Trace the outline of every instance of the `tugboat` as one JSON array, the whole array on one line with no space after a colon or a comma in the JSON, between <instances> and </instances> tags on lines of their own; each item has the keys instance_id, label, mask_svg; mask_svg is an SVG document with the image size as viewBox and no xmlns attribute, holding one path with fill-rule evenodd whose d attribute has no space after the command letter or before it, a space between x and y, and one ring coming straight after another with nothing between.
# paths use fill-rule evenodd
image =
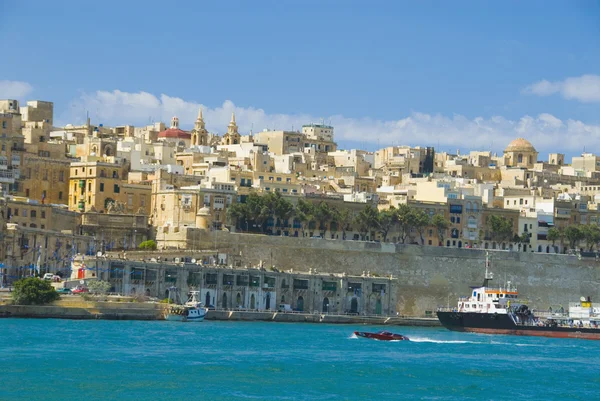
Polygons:
<instances>
[{"instance_id":1,"label":"tugboat","mask_svg":"<svg viewBox=\"0 0 600 401\"><path fill-rule=\"evenodd\" d=\"M387 331L381 331L376 333L355 331L354 333L356 336L384 341L407 341L410 339L405 336Z\"/></svg>"},{"instance_id":2,"label":"tugboat","mask_svg":"<svg viewBox=\"0 0 600 401\"><path fill-rule=\"evenodd\" d=\"M499 334L588 339L600 340L600 305L593 305L590 298L581 297L580 302L570 304L568 312L555 313L549 312L536 316L528 306L518 300L518 290L508 281L505 286L493 287L489 285L494 275L488 271L489 265L489 258L486 252L486 267L483 285L472 287L471 297L459 297L457 306L452 308L438 308L437 315L441 324L449 330L490 334Z\"/></svg>"},{"instance_id":3,"label":"tugboat","mask_svg":"<svg viewBox=\"0 0 600 401\"><path fill-rule=\"evenodd\" d=\"M182 305L170 305L165 311L165 320L171 321L192 322L202 322L207 312L207 309L203 307L201 303L198 299L199 291L190 291L190 297L186 303ZM168 290L171 292L171 288ZM173 289L174 292L177 289Z\"/></svg>"}]
</instances>

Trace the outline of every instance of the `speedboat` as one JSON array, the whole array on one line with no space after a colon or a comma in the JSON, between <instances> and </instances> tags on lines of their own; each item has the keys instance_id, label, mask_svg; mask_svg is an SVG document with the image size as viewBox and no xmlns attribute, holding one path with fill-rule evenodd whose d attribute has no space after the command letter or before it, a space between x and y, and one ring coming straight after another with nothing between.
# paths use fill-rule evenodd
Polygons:
<instances>
[{"instance_id":1,"label":"speedboat","mask_svg":"<svg viewBox=\"0 0 600 401\"><path fill-rule=\"evenodd\" d=\"M404 340L408 341L409 339L408 337L398 334L387 331L381 331L376 333L355 331L354 334L359 337L361 337L379 340L386 341L400 341Z\"/></svg>"}]
</instances>

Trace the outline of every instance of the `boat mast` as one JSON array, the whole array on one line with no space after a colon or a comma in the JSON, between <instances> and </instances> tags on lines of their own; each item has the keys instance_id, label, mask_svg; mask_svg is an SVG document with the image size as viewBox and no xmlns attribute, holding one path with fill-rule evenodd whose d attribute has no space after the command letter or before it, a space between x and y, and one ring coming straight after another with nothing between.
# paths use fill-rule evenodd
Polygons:
<instances>
[{"instance_id":1,"label":"boat mast","mask_svg":"<svg viewBox=\"0 0 600 401\"><path fill-rule=\"evenodd\" d=\"M488 270L490 262L489 261L489 253L490 252L486 251L486 261L485 263L486 267L483 285L483 287L487 287L490 280L491 281L493 278L493 273L489 272Z\"/></svg>"}]
</instances>

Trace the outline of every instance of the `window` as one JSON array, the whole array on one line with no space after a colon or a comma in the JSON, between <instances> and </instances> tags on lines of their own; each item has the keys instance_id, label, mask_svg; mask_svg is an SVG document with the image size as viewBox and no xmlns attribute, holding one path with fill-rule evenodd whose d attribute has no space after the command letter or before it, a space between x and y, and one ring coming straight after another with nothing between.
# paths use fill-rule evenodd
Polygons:
<instances>
[{"instance_id":1,"label":"window","mask_svg":"<svg viewBox=\"0 0 600 401\"><path fill-rule=\"evenodd\" d=\"M30 213L30 217L33 219L37 218L37 212L36 210L32 210Z\"/></svg>"},{"instance_id":2,"label":"window","mask_svg":"<svg viewBox=\"0 0 600 401\"><path fill-rule=\"evenodd\" d=\"M48 170L46 170L48 169L44 170L43 175L43 180L47 181L48 179Z\"/></svg>"},{"instance_id":3,"label":"window","mask_svg":"<svg viewBox=\"0 0 600 401\"><path fill-rule=\"evenodd\" d=\"M27 217L28 214L27 211L28 213L27 209L23 209L22 214L23 217Z\"/></svg>"},{"instance_id":4,"label":"window","mask_svg":"<svg viewBox=\"0 0 600 401\"><path fill-rule=\"evenodd\" d=\"M62 190L61 192L60 190L58 194L58 199L61 200L62 200L63 194Z\"/></svg>"},{"instance_id":5,"label":"window","mask_svg":"<svg viewBox=\"0 0 600 401\"><path fill-rule=\"evenodd\" d=\"M59 174L59 182L64 182L64 171L60 171Z\"/></svg>"},{"instance_id":6,"label":"window","mask_svg":"<svg viewBox=\"0 0 600 401\"><path fill-rule=\"evenodd\" d=\"M92 185L91 181L89 182L88 183L88 191L91 191L92 189Z\"/></svg>"},{"instance_id":7,"label":"window","mask_svg":"<svg viewBox=\"0 0 600 401\"><path fill-rule=\"evenodd\" d=\"M46 218L46 214L45 211L41 211L41 218L44 219Z\"/></svg>"},{"instance_id":8,"label":"window","mask_svg":"<svg viewBox=\"0 0 600 401\"><path fill-rule=\"evenodd\" d=\"M30 191L29 189L26 189L25 192L26 197L29 197Z\"/></svg>"},{"instance_id":9,"label":"window","mask_svg":"<svg viewBox=\"0 0 600 401\"><path fill-rule=\"evenodd\" d=\"M100 183L99 187L99 191L102 192L104 192L104 183Z\"/></svg>"},{"instance_id":10,"label":"window","mask_svg":"<svg viewBox=\"0 0 600 401\"><path fill-rule=\"evenodd\" d=\"M120 189L118 184L114 184L113 192L116 193L120 193Z\"/></svg>"}]
</instances>

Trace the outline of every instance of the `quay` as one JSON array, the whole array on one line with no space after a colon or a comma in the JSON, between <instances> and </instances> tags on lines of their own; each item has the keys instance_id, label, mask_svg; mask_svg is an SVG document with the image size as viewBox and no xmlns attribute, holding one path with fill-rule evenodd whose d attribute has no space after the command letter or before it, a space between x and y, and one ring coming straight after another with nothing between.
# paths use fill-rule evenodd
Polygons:
<instances>
[{"instance_id":1,"label":"quay","mask_svg":"<svg viewBox=\"0 0 600 401\"><path fill-rule=\"evenodd\" d=\"M110 300L95 301L85 300L79 296L68 296L48 305L13 305L5 301L0 301L0 317L39 318L52 318L82 320L92 319L113 320L163 320L164 307L168 304L152 302L134 302L126 297L114 297ZM226 310L209 310L205 318L207 320L234 321L264 321L298 323L362 324L408 326L438 327L440 324L437 318L425 317L344 315L325 313L313 313L266 311Z\"/></svg>"}]
</instances>

